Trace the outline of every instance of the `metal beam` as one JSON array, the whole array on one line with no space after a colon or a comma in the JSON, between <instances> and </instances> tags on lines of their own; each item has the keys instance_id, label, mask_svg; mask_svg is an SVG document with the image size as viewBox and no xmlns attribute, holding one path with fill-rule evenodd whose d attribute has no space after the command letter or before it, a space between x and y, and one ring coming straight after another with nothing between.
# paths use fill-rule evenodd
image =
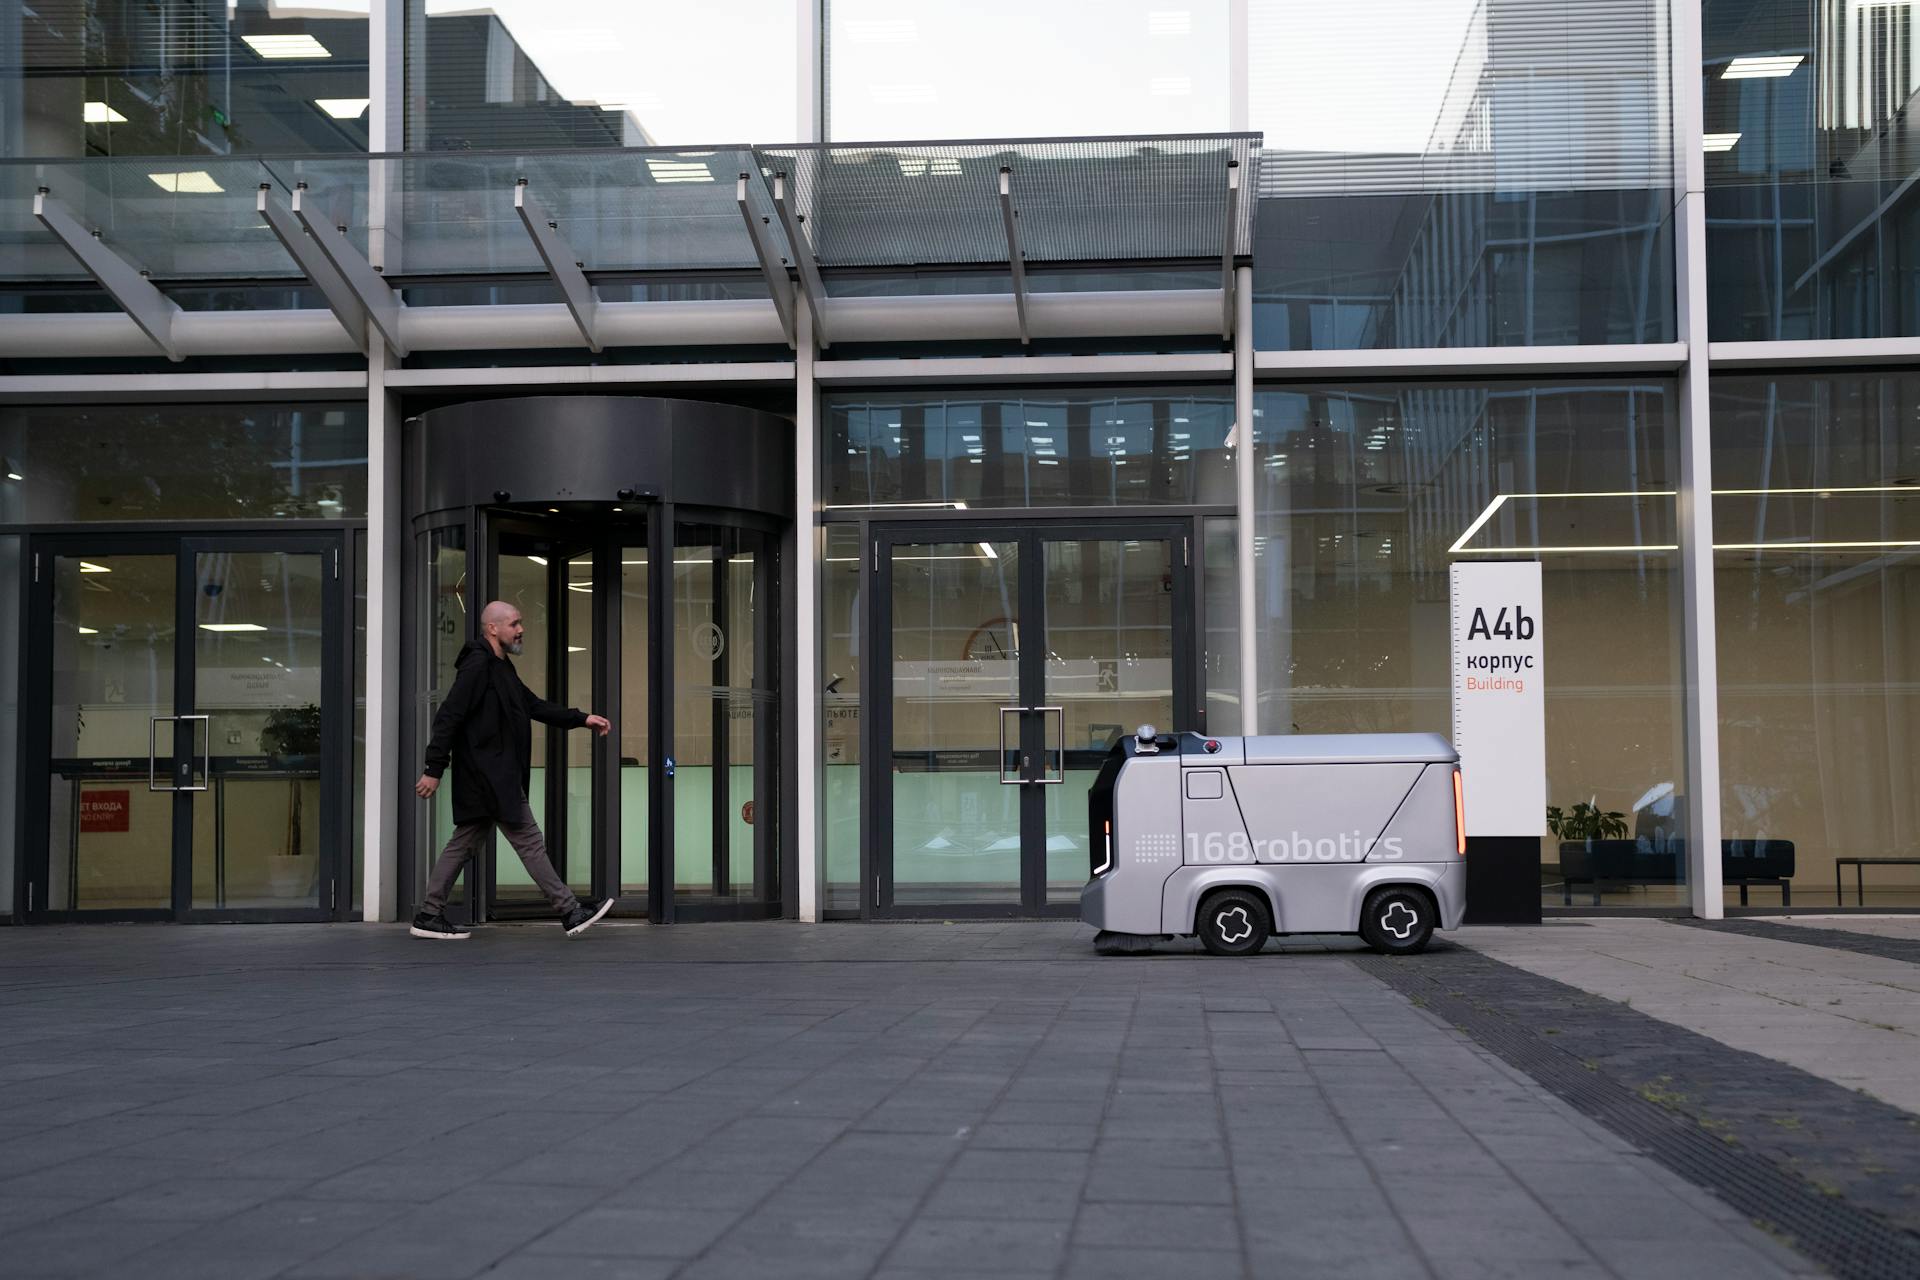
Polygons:
<instances>
[{"instance_id":1,"label":"metal beam","mask_svg":"<svg viewBox=\"0 0 1920 1280\"><path fill-rule=\"evenodd\" d=\"M49 188L40 187L34 198L34 217L53 233L168 359L177 362L184 359L172 336L173 320L182 313L180 306L162 294L141 272L102 243L97 233L89 233L51 193Z\"/></svg>"},{"instance_id":2,"label":"metal beam","mask_svg":"<svg viewBox=\"0 0 1920 1280\"><path fill-rule=\"evenodd\" d=\"M301 270L326 299L329 307L355 345L363 351L367 348L367 312L358 297L334 268L302 225L272 199L272 184L262 183L257 193L256 208Z\"/></svg>"},{"instance_id":3,"label":"metal beam","mask_svg":"<svg viewBox=\"0 0 1920 1280\"><path fill-rule=\"evenodd\" d=\"M824 321L826 295L812 250L801 226L805 216L796 213L788 196L785 175L776 174L773 183L774 200L791 248L813 324L814 339L819 349L830 347L830 339Z\"/></svg>"},{"instance_id":4,"label":"metal beam","mask_svg":"<svg viewBox=\"0 0 1920 1280\"><path fill-rule=\"evenodd\" d=\"M591 283L585 277L582 264L574 258L570 248L558 232L556 221L550 218L529 189L527 178L521 177L516 182L513 195L514 207L555 283L559 286L566 306L591 351L597 354L603 349L595 329L597 302Z\"/></svg>"},{"instance_id":5,"label":"metal beam","mask_svg":"<svg viewBox=\"0 0 1920 1280\"><path fill-rule=\"evenodd\" d=\"M789 347L797 350L792 284L787 274L785 262L767 239L765 218L754 215L749 202L749 173L738 174L736 189L736 201L758 260Z\"/></svg>"},{"instance_id":6,"label":"metal beam","mask_svg":"<svg viewBox=\"0 0 1920 1280\"><path fill-rule=\"evenodd\" d=\"M1029 322L1036 341L1050 338L1157 337L1217 334L1219 293L1210 289L1029 294ZM608 349L781 344L785 340L779 317L770 299L599 303L595 330ZM824 309L841 342L1006 341L1017 337L1014 314L1003 294L833 298ZM580 333L568 309L555 303L400 308L399 321L409 351L580 350ZM184 311L173 324L172 337L183 356L282 356L360 351L332 311L318 307L300 310ZM0 351L19 358L139 357L153 354L153 344L125 313L0 314ZM1500 348L1509 362L1534 349Z\"/></svg>"},{"instance_id":7,"label":"metal beam","mask_svg":"<svg viewBox=\"0 0 1920 1280\"><path fill-rule=\"evenodd\" d=\"M1227 180L1221 266L1222 310L1222 338L1229 341L1233 338L1236 315L1235 284L1235 267L1240 176L1238 161L1229 161L1227 167Z\"/></svg>"},{"instance_id":8,"label":"metal beam","mask_svg":"<svg viewBox=\"0 0 1920 1280\"><path fill-rule=\"evenodd\" d=\"M292 212L324 255L328 263L356 297L367 316L397 355L404 357L409 353L400 336L400 303L388 284L353 247L341 230L325 217L306 208L307 185L301 182L294 189L291 202Z\"/></svg>"},{"instance_id":9,"label":"metal beam","mask_svg":"<svg viewBox=\"0 0 1920 1280\"><path fill-rule=\"evenodd\" d=\"M1030 344L1030 334L1027 316L1026 284L1023 252L1020 245L1017 227L1017 212L1013 206L1011 192L1011 167L1004 166L999 169L999 198L1008 250L1020 342L1024 345Z\"/></svg>"}]
</instances>

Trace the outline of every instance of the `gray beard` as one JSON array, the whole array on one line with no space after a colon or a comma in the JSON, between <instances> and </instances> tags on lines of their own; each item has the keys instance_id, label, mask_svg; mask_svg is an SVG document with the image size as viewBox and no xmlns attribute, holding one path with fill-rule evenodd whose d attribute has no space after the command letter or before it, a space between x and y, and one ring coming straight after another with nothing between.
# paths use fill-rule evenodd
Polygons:
<instances>
[{"instance_id":1,"label":"gray beard","mask_svg":"<svg viewBox=\"0 0 1920 1280\"><path fill-rule=\"evenodd\" d=\"M513 655L520 655L523 651L524 646L523 642L514 642L503 645L506 652Z\"/></svg>"}]
</instances>

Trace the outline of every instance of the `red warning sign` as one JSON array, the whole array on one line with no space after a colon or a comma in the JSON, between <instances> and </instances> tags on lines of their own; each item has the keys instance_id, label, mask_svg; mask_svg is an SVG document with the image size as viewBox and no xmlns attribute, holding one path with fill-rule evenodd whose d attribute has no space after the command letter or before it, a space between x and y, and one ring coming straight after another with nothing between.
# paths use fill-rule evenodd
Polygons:
<instances>
[{"instance_id":1,"label":"red warning sign","mask_svg":"<svg viewBox=\"0 0 1920 1280\"><path fill-rule=\"evenodd\" d=\"M82 834L125 833L130 831L130 791L122 789L84 792L80 800L80 829Z\"/></svg>"}]
</instances>

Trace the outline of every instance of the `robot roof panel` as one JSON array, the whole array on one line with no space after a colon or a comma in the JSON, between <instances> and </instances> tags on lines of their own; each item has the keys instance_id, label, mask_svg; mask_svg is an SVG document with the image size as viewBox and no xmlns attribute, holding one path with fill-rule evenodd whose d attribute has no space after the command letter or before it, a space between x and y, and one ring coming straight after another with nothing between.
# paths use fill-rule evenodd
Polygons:
<instances>
[{"instance_id":1,"label":"robot roof panel","mask_svg":"<svg viewBox=\"0 0 1920 1280\"><path fill-rule=\"evenodd\" d=\"M1418 762L1454 763L1459 759L1456 750L1443 736L1436 734L1352 734L1348 735L1274 735L1221 741L1237 748L1243 741L1247 765ZM1188 763L1198 764L1202 761L1189 758Z\"/></svg>"}]
</instances>

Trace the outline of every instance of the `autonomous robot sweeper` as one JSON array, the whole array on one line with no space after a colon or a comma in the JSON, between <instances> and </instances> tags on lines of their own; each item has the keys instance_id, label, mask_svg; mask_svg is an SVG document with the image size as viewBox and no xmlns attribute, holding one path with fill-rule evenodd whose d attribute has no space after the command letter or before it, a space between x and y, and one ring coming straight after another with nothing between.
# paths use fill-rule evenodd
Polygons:
<instances>
[{"instance_id":1,"label":"autonomous robot sweeper","mask_svg":"<svg viewBox=\"0 0 1920 1280\"><path fill-rule=\"evenodd\" d=\"M1458 928L1465 910L1465 826L1459 755L1442 736L1430 734L1301 735L1210 738L1191 733L1165 736L1145 726L1116 743L1089 792L1092 878L1081 894L1081 919L1097 928L1096 949L1109 954L1146 950L1153 941L1196 934L1215 956L1258 953L1272 934L1354 934L1383 954L1412 954L1425 949L1435 928Z\"/></svg>"}]
</instances>

